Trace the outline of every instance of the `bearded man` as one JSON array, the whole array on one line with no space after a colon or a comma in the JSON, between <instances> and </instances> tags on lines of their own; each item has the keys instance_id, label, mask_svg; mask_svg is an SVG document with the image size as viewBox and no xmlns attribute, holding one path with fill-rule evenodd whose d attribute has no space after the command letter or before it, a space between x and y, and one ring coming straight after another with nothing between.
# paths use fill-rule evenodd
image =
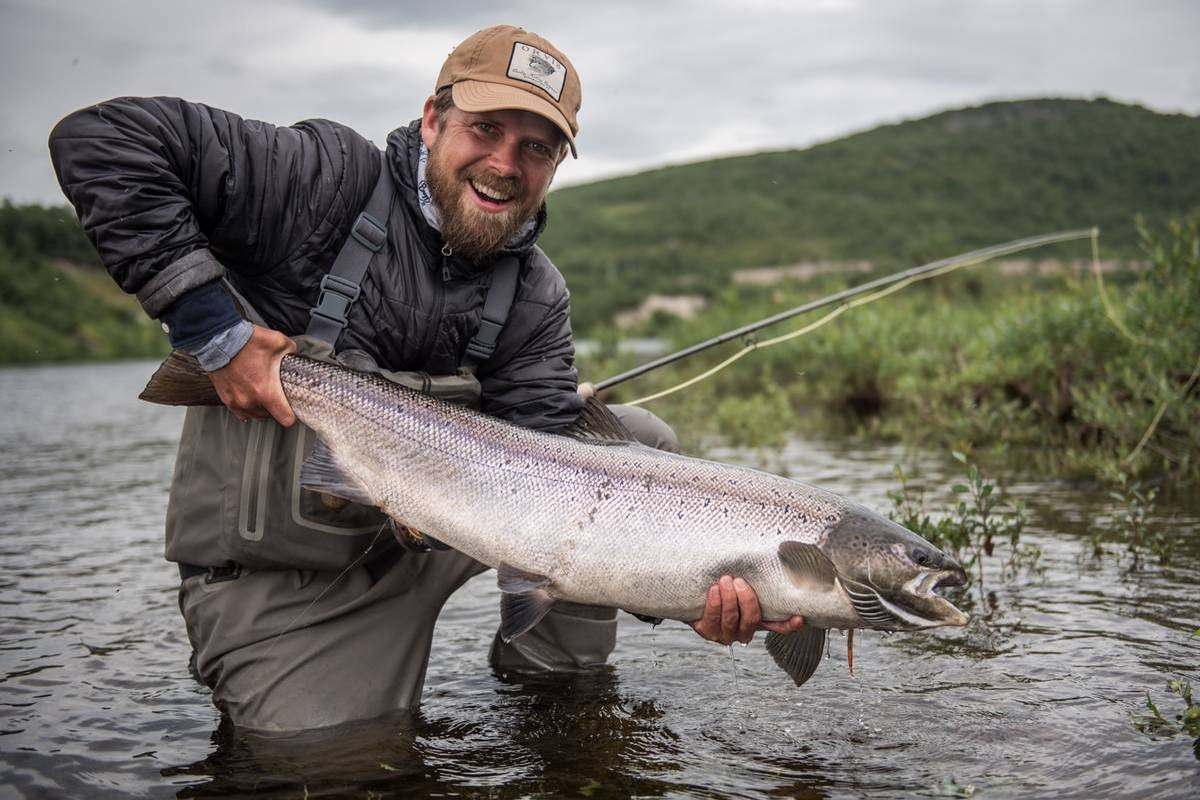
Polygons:
<instances>
[{"instance_id":1,"label":"bearded man","mask_svg":"<svg viewBox=\"0 0 1200 800\"><path fill-rule=\"evenodd\" d=\"M58 179L111 275L169 331L172 346L192 353L209 373L226 407L189 409L185 420L166 519L166 556L181 568L180 604L193 650L192 670L212 691L215 704L245 731L295 731L375 717L418 705L436 617L448 596L485 566L455 551L409 552L376 509L336 502L298 487L299 466L316 438L295 420L279 381L279 363L301 333L324 342L346 366L384 372L419 371L433 394L477 404L482 411L531 428L553 431L570 425L581 411L564 279L536 244L547 218L544 201L559 163L575 150L581 95L579 76L564 54L543 38L513 26L496 26L471 35L448 56L420 119L391 133L384 152L347 127L317 119L282 128L173 98L122 98L80 110L56 125L49 144ZM602 663L615 645L615 610L560 603L533 629L510 643L494 640L491 662L504 668L571 669ZM698 633L717 642L748 641L760 624L757 601L748 585L725 578L712 588ZM671 430L646 411L613 407L635 436L649 445L675 449Z\"/></svg>"}]
</instances>

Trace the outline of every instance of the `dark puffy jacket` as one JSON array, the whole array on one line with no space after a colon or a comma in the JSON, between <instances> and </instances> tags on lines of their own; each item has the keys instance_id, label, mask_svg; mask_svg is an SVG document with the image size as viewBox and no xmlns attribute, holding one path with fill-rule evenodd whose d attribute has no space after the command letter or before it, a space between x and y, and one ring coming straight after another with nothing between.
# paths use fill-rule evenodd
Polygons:
<instances>
[{"instance_id":1,"label":"dark puffy jacket","mask_svg":"<svg viewBox=\"0 0 1200 800\"><path fill-rule=\"evenodd\" d=\"M322 280L375 186L381 164L377 148L350 128L325 120L310 120L285 128L241 118L228 112L172 98L121 98L77 111L58 123L50 137L50 153L61 185L111 275L157 319L179 298L225 275L273 328L290 335L304 332ZM362 348L387 369L454 372L479 324L490 272L442 255L443 241L420 213L415 190L416 161L420 143L418 122L389 135L385 159L398 189L388 218L389 242L386 258L374 258L339 344L341 349ZM546 222L543 207L535 230L514 249L523 262L516 298L493 357L479 368L483 410L527 427L552 430L572 422L579 413L567 292L561 274L534 243Z\"/></svg>"}]
</instances>

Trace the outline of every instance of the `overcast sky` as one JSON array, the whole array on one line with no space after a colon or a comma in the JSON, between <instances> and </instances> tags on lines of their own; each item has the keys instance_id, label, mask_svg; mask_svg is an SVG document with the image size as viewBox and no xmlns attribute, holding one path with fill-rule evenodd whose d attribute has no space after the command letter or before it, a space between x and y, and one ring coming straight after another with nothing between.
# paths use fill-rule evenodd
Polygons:
<instances>
[{"instance_id":1,"label":"overcast sky","mask_svg":"<svg viewBox=\"0 0 1200 800\"><path fill-rule=\"evenodd\" d=\"M161 2L0 0L0 196L20 201L61 201L46 155L45 137L56 120L76 107L121 94L175 94L283 125L309 117L335 118L382 144L388 131L415 117L452 45L481 27L502 22L520 25L552 40L574 63L584 83L578 161L563 163L558 185L724 154L802 146L885 123L990 100L1037 96L1108 97L1171 112L1200 113L1200 2L1074 0L1030 2L1011 0L838 0L706 2L459 2L455 0L340 0Z\"/></svg>"}]
</instances>

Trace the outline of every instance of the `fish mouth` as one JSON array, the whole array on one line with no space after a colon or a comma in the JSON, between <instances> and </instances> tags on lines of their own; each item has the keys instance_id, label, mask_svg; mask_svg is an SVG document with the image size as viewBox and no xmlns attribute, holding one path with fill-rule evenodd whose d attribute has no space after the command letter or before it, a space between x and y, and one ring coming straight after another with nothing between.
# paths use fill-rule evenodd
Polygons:
<instances>
[{"instance_id":1,"label":"fish mouth","mask_svg":"<svg viewBox=\"0 0 1200 800\"><path fill-rule=\"evenodd\" d=\"M897 597L890 600L872 585L838 576L835 580L867 627L883 630L910 630L942 626L963 626L970 618L937 593L938 588L960 586L965 583L965 573L956 563L947 569L923 571L903 586Z\"/></svg>"}]
</instances>

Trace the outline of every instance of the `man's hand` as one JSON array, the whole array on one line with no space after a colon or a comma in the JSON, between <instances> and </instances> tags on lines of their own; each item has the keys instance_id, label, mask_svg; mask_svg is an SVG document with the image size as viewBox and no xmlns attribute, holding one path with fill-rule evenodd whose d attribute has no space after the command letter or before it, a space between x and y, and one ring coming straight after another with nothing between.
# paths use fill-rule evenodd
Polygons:
<instances>
[{"instance_id":1,"label":"man's hand","mask_svg":"<svg viewBox=\"0 0 1200 800\"><path fill-rule=\"evenodd\" d=\"M590 382L580 382L577 387L577 393L585 400L595 396L596 392L594 384Z\"/></svg>"},{"instance_id":2,"label":"man's hand","mask_svg":"<svg viewBox=\"0 0 1200 800\"><path fill-rule=\"evenodd\" d=\"M295 423L295 416L283 392L280 377L280 364L283 356L296 350L295 342L281 333L256 325L249 341L226 366L209 374L222 402L242 421L252 418L264 419L272 416L281 426L288 427Z\"/></svg>"},{"instance_id":3,"label":"man's hand","mask_svg":"<svg viewBox=\"0 0 1200 800\"><path fill-rule=\"evenodd\" d=\"M727 575L723 577L708 590L705 609L701 619L691 625L698 634L707 640L730 646L735 641L748 645L757 630L766 630L778 633L790 633L800 629L805 622L799 614L782 621L763 621L756 593L742 578L733 578Z\"/></svg>"}]
</instances>

